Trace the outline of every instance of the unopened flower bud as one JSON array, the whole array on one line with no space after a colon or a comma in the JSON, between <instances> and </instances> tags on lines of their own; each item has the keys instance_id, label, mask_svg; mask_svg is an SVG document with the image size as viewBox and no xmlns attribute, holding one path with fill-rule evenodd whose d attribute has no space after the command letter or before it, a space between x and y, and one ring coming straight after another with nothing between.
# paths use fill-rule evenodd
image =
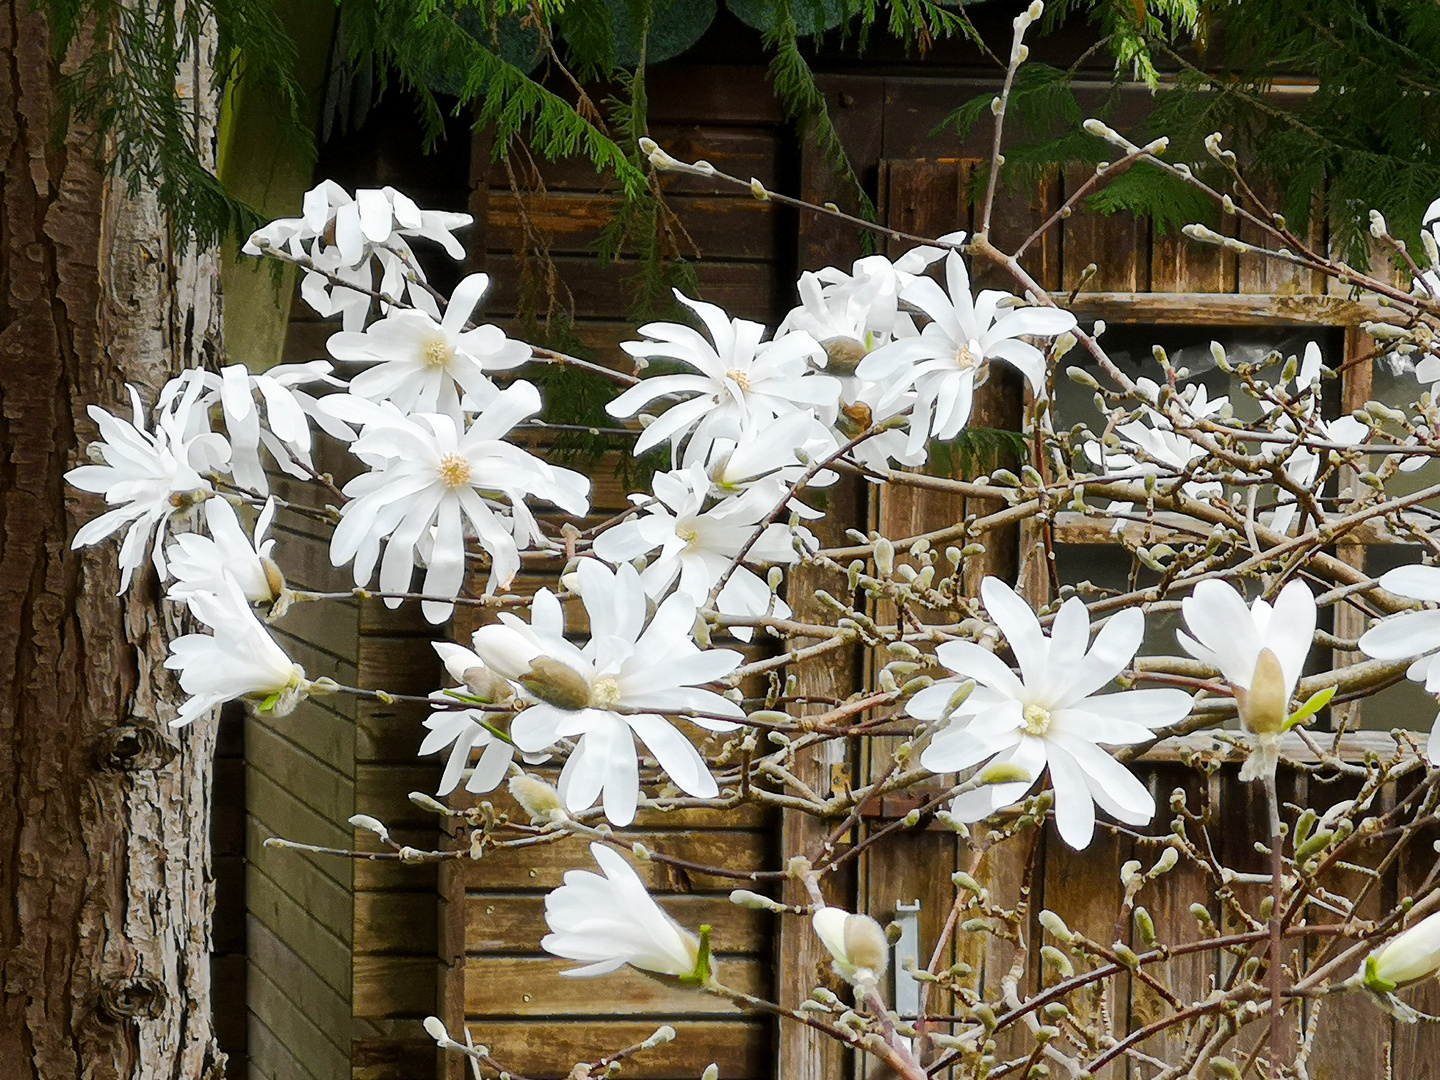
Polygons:
<instances>
[{"instance_id":1,"label":"unopened flower bud","mask_svg":"<svg viewBox=\"0 0 1440 1080\"><path fill-rule=\"evenodd\" d=\"M563 805L556 789L544 781L525 772L511 777L508 783L508 789L511 795L530 816L533 823L543 823L551 820L553 812L561 810Z\"/></svg>"},{"instance_id":2,"label":"unopened flower bud","mask_svg":"<svg viewBox=\"0 0 1440 1080\"><path fill-rule=\"evenodd\" d=\"M589 706L591 692L589 684L582 675L566 664L550 657L539 656L532 661L528 672L521 676L518 681L534 696L547 703L568 711L578 711Z\"/></svg>"},{"instance_id":3,"label":"unopened flower bud","mask_svg":"<svg viewBox=\"0 0 1440 1080\"><path fill-rule=\"evenodd\" d=\"M447 1028L437 1016L431 1015L425 1018L423 1025L426 1032L438 1043L442 1044L451 1041Z\"/></svg>"},{"instance_id":4,"label":"unopened flower bud","mask_svg":"<svg viewBox=\"0 0 1440 1080\"><path fill-rule=\"evenodd\" d=\"M1283 730L1289 703L1285 675L1279 659L1270 648L1261 648L1249 689L1235 688L1235 696L1241 717L1249 731L1258 734L1277 734Z\"/></svg>"},{"instance_id":5,"label":"unopened flower bud","mask_svg":"<svg viewBox=\"0 0 1440 1080\"><path fill-rule=\"evenodd\" d=\"M1064 943L1073 942L1074 935L1061 917L1053 911L1047 909L1041 911L1038 917L1043 928L1052 936Z\"/></svg>"},{"instance_id":6,"label":"unopened flower bud","mask_svg":"<svg viewBox=\"0 0 1440 1080\"><path fill-rule=\"evenodd\" d=\"M1428 977L1440 969L1440 914L1431 914L1367 957L1359 976L1370 989L1385 993Z\"/></svg>"},{"instance_id":7,"label":"unopened flower bud","mask_svg":"<svg viewBox=\"0 0 1440 1080\"><path fill-rule=\"evenodd\" d=\"M382 841L388 841L390 836L387 828L383 823L371 816L362 814L355 814L348 819L348 823L354 828L367 830L379 836Z\"/></svg>"},{"instance_id":8,"label":"unopened flower bud","mask_svg":"<svg viewBox=\"0 0 1440 1080\"><path fill-rule=\"evenodd\" d=\"M704 1069L699 1080L718 1080L719 1076L719 1071L718 1064L713 1062Z\"/></svg>"},{"instance_id":9,"label":"unopened flower bud","mask_svg":"<svg viewBox=\"0 0 1440 1080\"><path fill-rule=\"evenodd\" d=\"M834 959L833 967L837 975L853 984L865 972L865 977L876 978L883 976L888 966L889 950L885 932L877 921L866 915L852 914L836 907L824 907L815 913L812 920L815 931Z\"/></svg>"}]
</instances>

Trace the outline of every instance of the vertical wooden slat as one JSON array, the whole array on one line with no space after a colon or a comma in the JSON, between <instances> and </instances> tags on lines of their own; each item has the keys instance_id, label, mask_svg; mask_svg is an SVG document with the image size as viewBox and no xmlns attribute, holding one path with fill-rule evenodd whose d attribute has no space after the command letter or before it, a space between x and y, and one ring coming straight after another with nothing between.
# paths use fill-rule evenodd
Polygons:
<instances>
[{"instance_id":1,"label":"vertical wooden slat","mask_svg":"<svg viewBox=\"0 0 1440 1080\"><path fill-rule=\"evenodd\" d=\"M1238 293L1285 295L1323 293L1326 288L1324 275L1278 259L1262 256L1240 255L1239 260ZM1274 250L1283 245L1262 230L1242 221L1239 227L1239 238L1248 243ZM1323 250L1324 222L1318 207L1312 212L1305 239L1312 249ZM1252 182L1252 187L1258 197L1266 202L1271 211L1279 210L1276 188L1268 184ZM1260 216L1260 211L1246 199L1246 208Z\"/></svg>"},{"instance_id":2,"label":"vertical wooden slat","mask_svg":"<svg viewBox=\"0 0 1440 1080\"><path fill-rule=\"evenodd\" d=\"M1360 408L1373 396L1373 360L1359 360L1374 348L1374 339L1358 328L1348 328L1345 332L1344 365L1342 375L1341 416ZM1333 632L1340 639L1356 640L1366 630L1366 617L1363 611L1353 604L1342 602L1335 606ZM1356 701L1331 708L1331 727L1336 730L1347 730L1359 723L1362 701ZM1364 545L1342 543L1337 546L1336 555L1350 565L1364 567ZM1332 654L1332 663L1337 669L1361 662L1366 658L1359 651L1335 650ZM1342 495L1348 489L1354 491L1358 481L1354 469L1347 467L1341 470L1339 485Z\"/></svg>"},{"instance_id":3,"label":"vertical wooden slat","mask_svg":"<svg viewBox=\"0 0 1440 1080\"><path fill-rule=\"evenodd\" d=\"M1125 213L1105 216L1079 208L1063 224L1063 287L1067 292L1079 288L1081 292L1135 292L1147 290L1149 283L1148 223ZM1086 182L1092 174L1088 168L1072 166L1065 170L1065 189L1067 196ZM1081 284L1084 271L1093 262L1097 271Z\"/></svg>"}]
</instances>

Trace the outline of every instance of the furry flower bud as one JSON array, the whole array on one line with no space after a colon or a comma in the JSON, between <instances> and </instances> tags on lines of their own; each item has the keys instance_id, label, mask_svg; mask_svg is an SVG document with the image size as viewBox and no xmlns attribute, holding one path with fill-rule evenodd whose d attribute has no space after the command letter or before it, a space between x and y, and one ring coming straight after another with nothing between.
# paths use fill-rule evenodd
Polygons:
<instances>
[{"instance_id":1,"label":"furry flower bud","mask_svg":"<svg viewBox=\"0 0 1440 1080\"><path fill-rule=\"evenodd\" d=\"M883 976L888 966L889 950L885 933L878 922L869 916L853 914L836 907L823 907L813 915L812 922L817 934L834 959L833 967L837 975L853 984L862 977L878 978Z\"/></svg>"}]
</instances>

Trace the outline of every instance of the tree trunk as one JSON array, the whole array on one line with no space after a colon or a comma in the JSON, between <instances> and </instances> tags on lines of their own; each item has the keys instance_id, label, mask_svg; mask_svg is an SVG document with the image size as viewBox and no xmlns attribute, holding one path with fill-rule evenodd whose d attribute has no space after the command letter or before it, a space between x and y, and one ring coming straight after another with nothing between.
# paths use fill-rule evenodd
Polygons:
<instances>
[{"instance_id":1,"label":"tree trunk","mask_svg":"<svg viewBox=\"0 0 1440 1080\"><path fill-rule=\"evenodd\" d=\"M0 15L0 366L0 790L0 1075L21 1078L216 1078L225 1072L210 1018L210 923L209 808L213 722L170 731L178 689L161 665L173 627L153 571L138 574L129 594L117 599L116 544L70 552L75 527L99 512L98 499L67 491L62 478L96 434L84 411L87 404L121 405L126 381L137 385L148 402L174 371L201 363L218 345L217 254L176 251L151 194L127 197L122 184L102 177L79 132L52 141L60 66L52 60L46 23L27 0L3 0ZM197 62L201 125L213 132L212 56Z\"/></svg>"}]
</instances>

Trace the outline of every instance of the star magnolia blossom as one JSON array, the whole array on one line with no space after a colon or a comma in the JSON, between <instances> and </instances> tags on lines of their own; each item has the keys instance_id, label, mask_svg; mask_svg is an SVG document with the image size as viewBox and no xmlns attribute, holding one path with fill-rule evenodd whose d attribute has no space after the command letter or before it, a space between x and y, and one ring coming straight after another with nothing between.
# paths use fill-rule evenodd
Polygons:
<instances>
[{"instance_id":1,"label":"star magnolia blossom","mask_svg":"<svg viewBox=\"0 0 1440 1080\"><path fill-rule=\"evenodd\" d=\"M598 557L613 564L633 560L660 547L660 553L649 562L640 579L648 596L657 600L673 587L703 601L758 526L773 511L777 501L762 488L752 488L740 496L731 497L706 510L712 484L702 465L653 477L654 498L638 493L630 498L647 511L644 516L627 520L597 535L592 549ZM792 611L755 573L740 564L732 573L715 601L719 611L727 615L758 617L768 614L787 619ZM777 523L768 525L745 555L751 563L791 565L799 560L791 528ZM731 632L743 640L751 640L752 627L735 626ZM810 547L818 546L809 530L798 529L799 538Z\"/></svg>"},{"instance_id":2,"label":"star magnolia blossom","mask_svg":"<svg viewBox=\"0 0 1440 1080\"><path fill-rule=\"evenodd\" d=\"M1315 342L1308 342L1291 397L1298 400L1305 424L1300 436L1356 446L1368 438L1369 430L1363 423L1348 415L1327 421L1318 416L1318 403L1323 362L1321 351ZM1270 458L1285 452L1284 471L1291 480L1303 488L1312 488L1321 467L1323 453L1303 446L1287 450L1282 444L1262 444L1261 453ZM1293 492L1282 489L1277 494L1278 507L1261 518L1269 527L1280 533L1288 533L1298 509ZM1294 433L1295 423L1273 401L1262 401L1262 407L1274 419L1277 431ZM1418 465L1424 465L1426 458L1411 458Z\"/></svg>"},{"instance_id":3,"label":"star magnolia blossom","mask_svg":"<svg viewBox=\"0 0 1440 1080\"><path fill-rule=\"evenodd\" d=\"M226 576L233 579L247 600L256 603L269 604L279 599L284 590L284 579L271 554L275 544L274 539L265 539L275 513L274 499L268 500L258 516L252 538L245 533L234 509L223 497L207 499L203 508L210 536L191 533L176 537L169 550L169 569L176 579L167 591L167 598L184 602L197 593L223 591Z\"/></svg>"},{"instance_id":4,"label":"star magnolia blossom","mask_svg":"<svg viewBox=\"0 0 1440 1080\"><path fill-rule=\"evenodd\" d=\"M876 983L886 972L889 959L889 948L884 929L871 916L850 913L838 907L823 906L812 917L812 926L833 958L832 966L838 976L853 985Z\"/></svg>"},{"instance_id":5,"label":"star magnolia blossom","mask_svg":"<svg viewBox=\"0 0 1440 1080\"><path fill-rule=\"evenodd\" d=\"M1233 688L1241 718L1259 743L1241 769L1241 780L1256 780L1274 771L1278 753L1278 741L1311 644L1316 622L1314 595L1304 583L1293 580L1283 587L1273 606L1259 597L1248 608L1241 594L1227 582L1209 579L1196 585L1191 595L1181 602L1188 635L1177 630L1177 640L1190 655L1216 668Z\"/></svg>"},{"instance_id":6,"label":"star magnolia blossom","mask_svg":"<svg viewBox=\"0 0 1440 1080\"><path fill-rule=\"evenodd\" d=\"M609 974L628 964L643 971L672 976L690 976L698 964L699 940L658 907L625 857L604 844L592 843L590 851L605 876L582 870L566 871L563 885L546 896L545 918L550 931L541 941L542 948L558 957L585 962L584 966L563 971L565 976L584 977Z\"/></svg>"},{"instance_id":7,"label":"star magnolia blossom","mask_svg":"<svg viewBox=\"0 0 1440 1080\"><path fill-rule=\"evenodd\" d=\"M541 534L524 501L529 496L546 500L577 516L588 512L588 478L552 465L502 440L518 422L540 410L540 395L532 384L521 381L500 392L463 432L452 416L422 413L405 418L393 405L380 405L350 396L332 395L324 404L343 419L353 419L365 428L351 449L364 460L380 463L347 484L343 492L350 497L332 537L330 557L336 567L353 560L356 585L367 585L378 559L381 589L394 594L407 591L422 548L428 552L422 592L432 596L456 597L464 581L466 522L493 559L487 593L508 585L520 566L517 542L527 544ZM426 600L421 609L432 623L449 618L453 604ZM491 503L498 495L508 500L509 523ZM386 605L397 608L400 597L389 597Z\"/></svg>"},{"instance_id":8,"label":"star magnolia blossom","mask_svg":"<svg viewBox=\"0 0 1440 1080\"><path fill-rule=\"evenodd\" d=\"M898 340L866 356L855 372L860 378L888 385L882 406L914 387L917 395L910 422L909 452L917 452L929 438L953 439L968 421L972 407L975 378L983 361L1001 357L1021 370L1037 396L1046 393L1044 354L1021 338L1028 336L1052 337L1075 328L1077 322L1069 312L1043 307L1000 308L1001 301L1014 300L1008 293L985 289L972 299L968 274L962 257L952 250L946 257L947 294L931 277L917 277L902 289L901 298L924 312L932 320L917 337Z\"/></svg>"},{"instance_id":9,"label":"star magnolia blossom","mask_svg":"<svg viewBox=\"0 0 1440 1080\"><path fill-rule=\"evenodd\" d=\"M180 687L191 696L179 709L179 715L170 726L184 726L224 702L243 699L270 715L285 716L294 709L308 689L303 668L289 659L254 613L235 579L226 577L219 592L199 592L188 597L190 612L213 631L213 635L189 634L172 641L164 667L179 672Z\"/></svg>"},{"instance_id":10,"label":"star magnolia blossom","mask_svg":"<svg viewBox=\"0 0 1440 1080\"><path fill-rule=\"evenodd\" d=\"M773 494L772 508L790 485L800 480L814 461L827 459L840 448L833 434L809 409L786 414L770 423L746 427L738 441L724 438L715 440L705 464L716 497L736 494L759 485ZM808 487L824 487L835 483L840 477L832 470L821 470L808 481ZM796 499L789 504L807 518L823 516L799 505Z\"/></svg>"},{"instance_id":11,"label":"star magnolia blossom","mask_svg":"<svg viewBox=\"0 0 1440 1080\"><path fill-rule=\"evenodd\" d=\"M738 439L744 429L806 407L834 410L840 389L837 380L810 372L809 362L824 363L824 352L809 334L793 332L766 344L760 341L765 328L759 323L729 318L721 308L685 297L676 290L676 298L697 313L709 332L709 339L690 327L669 323L650 323L639 330L653 341L622 343L622 348L633 357L677 359L700 374L673 374L644 379L605 406L609 415L627 418L660 396L686 394L688 399L671 406L642 432L634 448L637 455L670 440L678 459L681 441L686 443L683 465L705 461L716 438Z\"/></svg>"},{"instance_id":12,"label":"star magnolia blossom","mask_svg":"<svg viewBox=\"0 0 1440 1080\"><path fill-rule=\"evenodd\" d=\"M343 331L330 337L326 348L335 359L374 365L351 379L350 393L374 401L390 400L404 412L439 412L461 419L461 393L468 395L476 409L488 404L497 391L485 372L516 369L533 355L528 345L508 338L498 327L487 324L468 330L464 328L491 281L486 274L470 274L457 287L440 322L423 311L397 309L359 333Z\"/></svg>"},{"instance_id":13,"label":"star magnolia blossom","mask_svg":"<svg viewBox=\"0 0 1440 1080\"><path fill-rule=\"evenodd\" d=\"M332 368L327 361L320 360L299 364L278 365L254 375L243 365L231 365L214 372L191 368L168 382L159 395L159 407L170 408L197 384L204 388L188 413L186 437L210 433L210 409L220 406L231 451L228 467L235 484L262 495L269 494L268 481L259 451L263 447L284 473L305 481L313 478L312 439L309 423L312 419L328 434L345 442L355 439L355 432L322 411L316 398L300 387L316 384L339 388L346 384L330 375Z\"/></svg>"},{"instance_id":14,"label":"star magnolia blossom","mask_svg":"<svg viewBox=\"0 0 1440 1080\"><path fill-rule=\"evenodd\" d=\"M1115 434L1130 453L1112 451L1095 442L1087 442L1084 446L1085 455L1104 473L1117 478L1172 475L1184 474L1199 459L1204 459L1207 453L1202 447L1152 418L1153 427L1136 420L1116 427ZM1188 481L1182 485L1183 493L1193 499L1205 499L1223 494L1223 485L1217 481ZM1117 516L1132 513L1133 502L1110 502L1106 512ZM1125 520L1116 520L1113 531L1118 532L1124 528Z\"/></svg>"},{"instance_id":15,"label":"star magnolia blossom","mask_svg":"<svg viewBox=\"0 0 1440 1080\"><path fill-rule=\"evenodd\" d=\"M1428 609L1401 613L1378 623L1359 638L1359 649L1369 657L1384 660L1397 660L1415 657L1407 672L1407 678L1423 684L1428 693L1440 694L1440 611ZM1426 602L1440 602L1440 567L1413 565L1392 569L1379 578L1380 587L1399 595ZM1440 763L1440 720L1432 726L1426 752L1431 764Z\"/></svg>"},{"instance_id":16,"label":"star magnolia blossom","mask_svg":"<svg viewBox=\"0 0 1440 1080\"><path fill-rule=\"evenodd\" d=\"M532 703L512 721L511 736L522 752L540 752L564 738L580 737L561 773L558 791L571 813L589 808L603 795L605 816L615 825L631 824L638 804L639 772L634 739L637 735L677 787L694 797L713 798L719 791L705 761L688 738L664 718L663 713L696 712L691 722L711 732L731 731L744 714L738 705L700 685L725 677L741 663L741 654L728 650L701 650L690 640L697 604L687 593L674 593L663 601L646 624L646 596L637 571L626 563L613 572L595 559L583 559L577 570L579 590L589 618L592 637L582 649L565 639L563 614L557 598L545 588L536 593L529 625L510 613L500 613L501 623L482 627L473 636L474 649L489 669L515 682Z\"/></svg>"},{"instance_id":17,"label":"star magnolia blossom","mask_svg":"<svg viewBox=\"0 0 1440 1080\"><path fill-rule=\"evenodd\" d=\"M143 406L137 390L130 385L133 422L127 422L92 404L86 410L99 429L102 441L90 444L89 453L104 463L80 466L65 473L66 482L83 491L101 494L112 508L79 528L71 549L92 545L128 525L118 558L121 573L120 594L127 590L133 571L144 562L146 542L155 534L152 559L163 580L167 572L163 539L169 519L177 513L185 513L215 492L197 470L197 465L207 469L229 458L229 447L222 436L211 434L186 435L189 411L194 407L199 388L173 403L172 408L156 410L155 431L146 431Z\"/></svg>"},{"instance_id":18,"label":"star magnolia blossom","mask_svg":"<svg viewBox=\"0 0 1440 1080\"><path fill-rule=\"evenodd\" d=\"M503 781L514 756L514 748L483 725L483 714L475 710L444 709L434 713L422 723L428 732L417 753L423 756L441 751L448 746L452 747L435 794L447 795L457 787L472 750L478 747L484 751L465 786L467 791L478 793L492 791ZM447 700L444 694L433 695L437 701Z\"/></svg>"},{"instance_id":19,"label":"star magnolia blossom","mask_svg":"<svg viewBox=\"0 0 1440 1080\"><path fill-rule=\"evenodd\" d=\"M1191 697L1177 689L1148 689L1096 695L1131 662L1144 637L1144 617L1137 608L1124 609L1110 618L1090 647L1090 621L1084 602L1072 597L1056 613L1048 639L1027 603L998 579L987 576L980 587L986 611L1002 631L1021 668L1018 678L1000 658L972 641L948 641L935 649L938 662L977 684L964 702L950 710L961 679L941 681L917 693L906 707L911 716L928 721L949 720L922 754L921 764L935 772L959 772L988 760L1021 768L1031 779L983 786L957 796L951 811L961 821L976 822L1024 797L1048 766L1053 791L1056 827L1067 844L1078 850L1087 846L1093 835L1095 805L1126 824L1148 824L1156 807L1148 790L1099 745L1126 746L1153 738L1153 729L1177 722L1190 711Z\"/></svg>"},{"instance_id":20,"label":"star magnolia blossom","mask_svg":"<svg viewBox=\"0 0 1440 1080\"><path fill-rule=\"evenodd\" d=\"M323 273L307 271L301 283L302 298L323 317L341 313L345 330L360 330L370 305L369 291L374 285L371 260L378 260L382 273L378 292L398 301L408 289L410 302L438 318L438 306L424 285L425 276L404 238L422 237L440 244L452 259L463 259L464 249L451 232L473 222L469 214L422 210L404 194L390 187L358 190L354 198L333 181L326 181L304 195L302 218L278 219L251 235L241 251L255 257L270 249L282 249L293 257L307 257L322 270L356 287L333 284Z\"/></svg>"}]
</instances>

